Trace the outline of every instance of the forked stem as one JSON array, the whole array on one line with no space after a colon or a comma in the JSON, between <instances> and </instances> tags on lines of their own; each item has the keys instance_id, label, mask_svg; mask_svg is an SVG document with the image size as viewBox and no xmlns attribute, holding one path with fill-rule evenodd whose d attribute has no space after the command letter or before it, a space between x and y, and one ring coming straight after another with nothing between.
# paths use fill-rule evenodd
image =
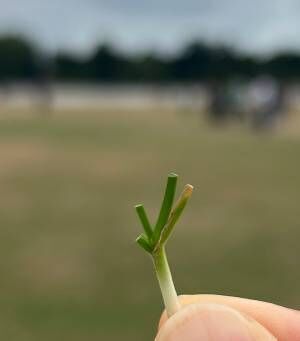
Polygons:
<instances>
[{"instance_id":1,"label":"forked stem","mask_svg":"<svg viewBox=\"0 0 300 341\"><path fill-rule=\"evenodd\" d=\"M185 207L187 202L192 194L193 186L189 185L186 185L178 200L172 209L175 194L177 179L177 174L171 173L168 178L167 184L164 197L157 222L153 230L151 226L144 208L142 204L135 207L145 232L137 238L136 242L152 256L156 274L158 279L166 310L169 317L176 313L180 309L180 305L172 277L165 250L165 246L173 230L175 225L182 213Z\"/></svg>"}]
</instances>

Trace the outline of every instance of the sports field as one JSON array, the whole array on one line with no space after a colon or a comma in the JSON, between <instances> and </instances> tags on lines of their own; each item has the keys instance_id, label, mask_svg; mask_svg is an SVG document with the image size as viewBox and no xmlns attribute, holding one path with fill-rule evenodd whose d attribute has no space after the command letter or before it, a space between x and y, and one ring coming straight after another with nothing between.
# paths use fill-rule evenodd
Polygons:
<instances>
[{"instance_id":1,"label":"sports field","mask_svg":"<svg viewBox=\"0 0 300 341\"><path fill-rule=\"evenodd\" d=\"M161 112L124 112L87 110L82 112L56 111L47 116L37 112L0 109L0 334L2 340L17 341L153 340L162 305L160 295L149 258L133 242L141 230L135 215L133 205L143 201L152 218L156 216L167 174L172 170L180 175L179 187L188 182L195 186L194 195L180 222L168 248L169 257L178 293L216 293L261 299L300 308L300 253L299 249L300 231L299 203L300 199L300 138L292 125L282 133L255 134L237 127L213 130L195 114L169 111Z\"/></svg>"}]
</instances>

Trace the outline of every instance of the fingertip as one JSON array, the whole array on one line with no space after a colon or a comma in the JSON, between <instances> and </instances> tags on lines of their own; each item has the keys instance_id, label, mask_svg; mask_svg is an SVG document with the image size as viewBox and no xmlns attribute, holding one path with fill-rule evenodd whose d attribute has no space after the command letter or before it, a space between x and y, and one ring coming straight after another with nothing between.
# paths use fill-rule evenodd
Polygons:
<instances>
[{"instance_id":1,"label":"fingertip","mask_svg":"<svg viewBox=\"0 0 300 341\"><path fill-rule=\"evenodd\" d=\"M208 340L212 341L217 340L228 340L251 341L255 340L258 341L276 340L265 328L250 318L244 316L239 312L229 307L210 303L212 304L193 304L183 308L177 313L163 323L155 341L173 341L186 340L184 341Z\"/></svg>"},{"instance_id":2,"label":"fingertip","mask_svg":"<svg viewBox=\"0 0 300 341\"><path fill-rule=\"evenodd\" d=\"M271 332L278 340L283 341L300 340L300 311L290 309L270 303L259 301L236 297L216 295L181 295L179 299L181 306L184 307L194 304L210 304L210 303L223 305L231 308L235 310L257 322ZM167 316L164 312L160 318L159 329L163 328L163 327L168 320Z\"/></svg>"}]
</instances>

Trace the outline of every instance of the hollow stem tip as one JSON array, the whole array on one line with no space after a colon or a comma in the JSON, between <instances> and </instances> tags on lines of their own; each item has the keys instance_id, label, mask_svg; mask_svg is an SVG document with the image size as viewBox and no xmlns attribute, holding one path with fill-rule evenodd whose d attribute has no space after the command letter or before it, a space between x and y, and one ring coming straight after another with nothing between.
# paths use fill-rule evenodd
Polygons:
<instances>
[{"instance_id":1,"label":"hollow stem tip","mask_svg":"<svg viewBox=\"0 0 300 341\"><path fill-rule=\"evenodd\" d=\"M170 173L167 180L167 183L163 199L157 220L155 225L152 227L145 210L144 206L141 204L135 206L136 211L144 231L136 240L139 245L152 256L156 272L167 312L169 316L175 313L180 308L170 269L168 263L165 251L165 246L176 224L193 192L193 186L188 184L184 188L175 205L173 205L178 177L175 173Z\"/></svg>"}]
</instances>

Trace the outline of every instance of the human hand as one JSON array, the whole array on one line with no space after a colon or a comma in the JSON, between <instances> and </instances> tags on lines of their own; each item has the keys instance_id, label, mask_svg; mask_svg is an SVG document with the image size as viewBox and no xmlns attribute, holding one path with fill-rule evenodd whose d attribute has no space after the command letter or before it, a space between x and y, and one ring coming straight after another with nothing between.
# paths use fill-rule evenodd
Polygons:
<instances>
[{"instance_id":1,"label":"human hand","mask_svg":"<svg viewBox=\"0 0 300 341\"><path fill-rule=\"evenodd\" d=\"M182 306L181 310L170 318L167 319L166 313L163 314L159 325L159 331L155 341L245 341L265 341L269 340L290 341L300 341L300 312L269 303L241 298L212 295L195 295L193 296L182 296L179 298Z\"/></svg>"}]
</instances>

